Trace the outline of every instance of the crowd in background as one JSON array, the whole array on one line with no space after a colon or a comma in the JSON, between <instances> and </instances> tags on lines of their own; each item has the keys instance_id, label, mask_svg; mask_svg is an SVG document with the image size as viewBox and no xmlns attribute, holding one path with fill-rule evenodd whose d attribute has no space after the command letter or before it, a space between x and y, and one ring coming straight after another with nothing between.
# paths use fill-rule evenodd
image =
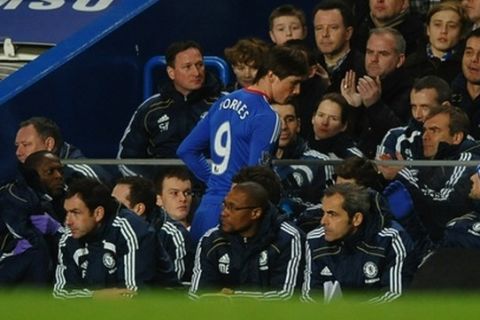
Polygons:
<instances>
[{"instance_id":1,"label":"crowd in background","mask_svg":"<svg viewBox=\"0 0 480 320\"><path fill-rule=\"evenodd\" d=\"M119 145L118 158L181 158L187 166L120 165L118 170L95 165L62 165L61 159L83 159L81 151L63 140L59 126L50 119L35 116L20 123L15 142L19 166L18 179L0 188L0 286L53 286L55 297L130 296L145 287L186 288L193 299L209 293L267 299L289 299L297 288L304 300L332 299L350 290L372 291L371 302L392 301L411 287L457 286L468 273L439 280L434 275L442 256L463 257L466 263L476 261L480 244L480 213L477 209L480 192L480 168L463 165L445 166L377 165L373 160L447 160L470 161L480 160L480 28L480 0L446 1L375 0L366 1L322 0L309 15L290 3L273 9L268 22L271 43L253 37L241 39L224 50L236 82L224 85L204 66L202 45L189 40L175 42L165 51L167 82L138 107L127 126ZM308 32L314 35L315 45L306 42ZM271 160L299 160L294 165ZM337 165L321 163L330 160L344 160Z\"/></svg>"}]
</instances>

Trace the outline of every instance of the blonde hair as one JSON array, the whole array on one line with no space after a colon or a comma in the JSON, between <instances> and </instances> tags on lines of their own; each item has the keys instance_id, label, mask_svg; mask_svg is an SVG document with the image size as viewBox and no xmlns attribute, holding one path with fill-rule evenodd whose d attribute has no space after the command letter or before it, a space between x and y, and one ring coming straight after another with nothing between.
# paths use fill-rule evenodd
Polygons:
<instances>
[{"instance_id":1,"label":"blonde hair","mask_svg":"<svg viewBox=\"0 0 480 320\"><path fill-rule=\"evenodd\" d=\"M452 11L458 14L460 19L461 27L461 37L465 36L468 28L468 21L466 13L459 1L451 0L446 0L448 1L443 1L436 4L430 8L427 14L426 19L426 25L429 26L430 22L433 15L441 11Z\"/></svg>"}]
</instances>

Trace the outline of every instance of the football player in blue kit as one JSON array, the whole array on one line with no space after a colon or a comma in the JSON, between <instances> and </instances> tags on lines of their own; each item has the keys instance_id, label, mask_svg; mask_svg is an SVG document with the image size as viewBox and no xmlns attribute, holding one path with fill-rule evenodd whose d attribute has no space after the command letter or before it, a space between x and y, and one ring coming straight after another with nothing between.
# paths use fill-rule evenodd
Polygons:
<instances>
[{"instance_id":1,"label":"football player in blue kit","mask_svg":"<svg viewBox=\"0 0 480 320\"><path fill-rule=\"evenodd\" d=\"M276 144L279 135L280 125L279 118L269 103L285 103L300 92L300 82L307 77L308 69L307 58L303 52L297 49L279 46L275 46L270 49L258 71L253 85L233 92L217 101L210 109L208 113L197 125L181 144L177 150L177 154L197 177L207 185L207 190L195 214L191 229L192 237L195 242L209 229L218 224L223 199L230 189L232 177L243 167L260 164L269 158ZM211 165L206 161L210 153Z\"/></svg>"}]
</instances>

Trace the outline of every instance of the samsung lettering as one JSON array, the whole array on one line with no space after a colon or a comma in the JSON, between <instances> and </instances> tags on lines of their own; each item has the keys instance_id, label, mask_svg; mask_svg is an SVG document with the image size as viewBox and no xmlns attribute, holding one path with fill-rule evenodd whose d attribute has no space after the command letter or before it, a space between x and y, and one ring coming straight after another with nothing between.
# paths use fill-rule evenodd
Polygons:
<instances>
[{"instance_id":1,"label":"samsung lettering","mask_svg":"<svg viewBox=\"0 0 480 320\"><path fill-rule=\"evenodd\" d=\"M35 1L13 0L0 0L0 9L7 10L15 10L19 8L21 4L28 5L29 9L42 11L43 10L54 10L60 8L66 4L66 0L49 0ZM72 5L72 9L76 11L85 12L96 12L104 10L108 8L112 4L114 0L76 0Z\"/></svg>"}]
</instances>

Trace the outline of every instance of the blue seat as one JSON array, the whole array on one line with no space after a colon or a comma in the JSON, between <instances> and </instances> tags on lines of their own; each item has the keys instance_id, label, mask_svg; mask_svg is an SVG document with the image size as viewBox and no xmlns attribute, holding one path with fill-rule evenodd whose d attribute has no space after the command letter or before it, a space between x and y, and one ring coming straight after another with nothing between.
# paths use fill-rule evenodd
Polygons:
<instances>
[{"instance_id":1,"label":"blue seat","mask_svg":"<svg viewBox=\"0 0 480 320\"><path fill-rule=\"evenodd\" d=\"M144 86L143 95L145 100L152 95L153 95L155 87L155 73L154 71L158 68L166 68L166 63L165 56L154 56L149 59L145 65L144 70ZM223 85L225 87L230 83L231 79L231 75L229 67L225 60L217 56L204 56L204 62L206 67L215 71Z\"/></svg>"}]
</instances>

